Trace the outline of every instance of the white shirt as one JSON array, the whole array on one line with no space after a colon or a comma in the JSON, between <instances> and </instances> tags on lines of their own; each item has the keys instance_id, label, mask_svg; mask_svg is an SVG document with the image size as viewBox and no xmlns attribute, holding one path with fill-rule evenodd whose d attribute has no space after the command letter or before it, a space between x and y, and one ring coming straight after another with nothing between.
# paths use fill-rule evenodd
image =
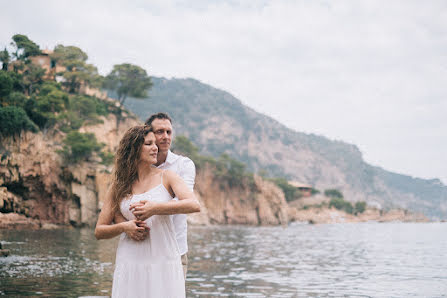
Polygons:
<instances>
[{"instance_id":1,"label":"white shirt","mask_svg":"<svg viewBox=\"0 0 447 298\"><path fill-rule=\"evenodd\" d=\"M180 176L184 181L190 190L193 191L195 180L195 166L192 160L187 157L182 156L172 153L169 149L165 162L159 165L158 168L163 169L168 169L174 172ZM187 242L187 218L186 214L176 214L171 216L172 218L176 234L176 238L178 245L180 254L182 255L187 253L188 249Z\"/></svg>"}]
</instances>

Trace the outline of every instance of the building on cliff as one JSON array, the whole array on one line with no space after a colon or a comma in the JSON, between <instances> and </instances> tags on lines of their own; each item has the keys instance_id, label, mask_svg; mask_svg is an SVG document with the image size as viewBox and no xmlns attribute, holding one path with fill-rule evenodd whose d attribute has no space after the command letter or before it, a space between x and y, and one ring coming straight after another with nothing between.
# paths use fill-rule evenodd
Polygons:
<instances>
[{"instance_id":1,"label":"building on cliff","mask_svg":"<svg viewBox=\"0 0 447 298\"><path fill-rule=\"evenodd\" d=\"M66 67L62 65L52 58L53 51L48 49L42 50L40 55L30 56L29 58L32 64L37 65L45 70L44 80L55 80L62 83L65 79L60 74L66 71ZM79 92L90 96L94 96L101 99L108 99L106 91L104 92L97 88L92 88L86 83L81 84ZM8 71L16 71L21 72L24 70L20 70L23 65L23 61L14 61L8 65Z\"/></svg>"},{"instance_id":2,"label":"building on cliff","mask_svg":"<svg viewBox=\"0 0 447 298\"><path fill-rule=\"evenodd\" d=\"M289 181L289 184L299 189L300 193L301 193L302 197L308 197L312 196L312 191L313 187L311 185L295 181Z\"/></svg>"}]
</instances>

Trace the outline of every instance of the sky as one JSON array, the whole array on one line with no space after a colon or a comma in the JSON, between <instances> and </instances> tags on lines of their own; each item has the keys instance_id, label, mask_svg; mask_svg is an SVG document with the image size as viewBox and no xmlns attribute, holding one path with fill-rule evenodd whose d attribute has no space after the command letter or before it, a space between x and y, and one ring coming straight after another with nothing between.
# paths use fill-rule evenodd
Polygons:
<instances>
[{"instance_id":1,"label":"sky","mask_svg":"<svg viewBox=\"0 0 447 298\"><path fill-rule=\"evenodd\" d=\"M447 185L447 1L392 0L342 0L320 1L311 0L239 1L175 1L163 0L141 1L28 1L16 0L3 3L0 12L0 49L9 44L14 33L25 34L43 48L51 49L58 44L78 46L89 55L89 62L97 66L101 74L107 74L115 64L132 63L145 68L149 75L182 78L191 77L229 92L255 110L270 116L297 131L316 134L357 145L368 163L399 173L422 178L439 178Z\"/></svg>"}]
</instances>

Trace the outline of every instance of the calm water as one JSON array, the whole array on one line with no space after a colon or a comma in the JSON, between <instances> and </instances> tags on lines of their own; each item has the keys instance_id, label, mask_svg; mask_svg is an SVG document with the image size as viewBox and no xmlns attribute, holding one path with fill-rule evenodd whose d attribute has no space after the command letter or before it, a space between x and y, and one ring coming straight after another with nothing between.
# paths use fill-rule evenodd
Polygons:
<instances>
[{"instance_id":1,"label":"calm water","mask_svg":"<svg viewBox=\"0 0 447 298\"><path fill-rule=\"evenodd\" d=\"M408 224L394 223L366 223L361 224L309 225L292 225L288 227L245 227L237 226L215 227L191 227L189 232L190 262L187 283L188 297L394 297L447 297L447 223ZM116 240L96 241L90 229L65 229L53 231L12 231L0 230L0 238L4 247L11 250L12 256L0 259L0 295L12 296L65 297L92 296L110 296Z\"/></svg>"}]
</instances>

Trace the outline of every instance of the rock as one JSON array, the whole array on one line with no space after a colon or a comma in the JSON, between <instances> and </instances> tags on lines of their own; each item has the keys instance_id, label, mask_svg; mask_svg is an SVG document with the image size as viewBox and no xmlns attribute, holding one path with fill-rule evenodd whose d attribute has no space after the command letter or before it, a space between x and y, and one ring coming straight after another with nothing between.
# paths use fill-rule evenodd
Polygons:
<instances>
[{"instance_id":1,"label":"rock","mask_svg":"<svg viewBox=\"0 0 447 298\"><path fill-rule=\"evenodd\" d=\"M206 208L202 198L199 193L195 190L195 194L201 206L201 211L197 213L188 214L187 216L187 220L188 224L195 225L210 225L210 220L207 208Z\"/></svg>"},{"instance_id":2,"label":"rock","mask_svg":"<svg viewBox=\"0 0 447 298\"><path fill-rule=\"evenodd\" d=\"M39 229L40 227L40 221L29 218L26 217L26 216L14 213L0 213L0 229Z\"/></svg>"},{"instance_id":3,"label":"rock","mask_svg":"<svg viewBox=\"0 0 447 298\"><path fill-rule=\"evenodd\" d=\"M286 200L285 202L284 194L278 187L271 182L263 180L260 176L255 176L254 178L256 186L258 192L256 196L258 207L258 212L259 224L264 225L276 225L280 224L284 225L288 223L288 206Z\"/></svg>"},{"instance_id":4,"label":"rock","mask_svg":"<svg viewBox=\"0 0 447 298\"><path fill-rule=\"evenodd\" d=\"M61 228L61 226L55 224L49 223L42 223L41 228L47 230L52 230Z\"/></svg>"},{"instance_id":5,"label":"rock","mask_svg":"<svg viewBox=\"0 0 447 298\"><path fill-rule=\"evenodd\" d=\"M237 224L260 225L270 225L287 224L288 220L288 215L287 211L288 207L283 194L275 184L264 180L260 177L255 177L254 181L254 185L249 185L247 181L241 185L229 187L224 180L215 176L213 168L206 167L197 172L195 189L202 201L202 209L208 216L210 224Z\"/></svg>"},{"instance_id":6,"label":"rock","mask_svg":"<svg viewBox=\"0 0 447 298\"><path fill-rule=\"evenodd\" d=\"M384 212L375 208L368 208L362 213L357 215L349 214L344 211L333 208L328 208L327 206L309 205L306 209L302 209L296 206L302 206L302 204L297 204L292 201L289 205L289 216L291 221L301 222L306 221L310 223L331 223L354 222L362 222L375 221L380 222L401 221L422 222L426 222L429 220L422 214L413 214L401 209L395 209Z\"/></svg>"},{"instance_id":7,"label":"rock","mask_svg":"<svg viewBox=\"0 0 447 298\"><path fill-rule=\"evenodd\" d=\"M5 257L7 257L10 253L11 252L7 249L0 249L0 256Z\"/></svg>"},{"instance_id":8,"label":"rock","mask_svg":"<svg viewBox=\"0 0 447 298\"><path fill-rule=\"evenodd\" d=\"M71 185L73 194L80 198L80 218L81 224L89 225L91 226L95 224L97 219L97 204L98 204L94 186L92 186L93 182L89 178L84 185L73 182Z\"/></svg>"}]
</instances>

